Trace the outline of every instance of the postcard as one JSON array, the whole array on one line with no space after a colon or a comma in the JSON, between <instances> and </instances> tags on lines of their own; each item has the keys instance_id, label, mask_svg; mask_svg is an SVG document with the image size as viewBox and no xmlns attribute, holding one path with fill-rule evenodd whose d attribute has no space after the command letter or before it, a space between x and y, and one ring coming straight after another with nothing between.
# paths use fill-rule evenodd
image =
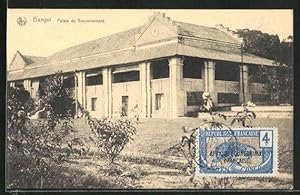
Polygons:
<instances>
[{"instance_id":1,"label":"postcard","mask_svg":"<svg viewBox=\"0 0 300 195\"><path fill-rule=\"evenodd\" d=\"M211 189L293 189L293 10L289 9L165 9L7 9L7 106L6 191L54 190L163 189L187 189L192 190Z\"/></svg>"}]
</instances>

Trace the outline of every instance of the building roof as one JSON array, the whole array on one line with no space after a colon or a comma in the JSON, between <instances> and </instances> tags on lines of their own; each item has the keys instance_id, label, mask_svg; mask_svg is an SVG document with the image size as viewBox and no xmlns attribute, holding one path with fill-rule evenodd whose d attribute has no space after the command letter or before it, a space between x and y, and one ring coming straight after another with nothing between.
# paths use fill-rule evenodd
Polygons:
<instances>
[{"instance_id":1,"label":"building roof","mask_svg":"<svg viewBox=\"0 0 300 195\"><path fill-rule=\"evenodd\" d=\"M16 51L16 52L10 64L9 65L9 70L12 71L23 69L24 67L39 61L45 58L43 57L38 56L34 56L24 55L19 52L21 51Z\"/></svg>"},{"instance_id":2,"label":"building roof","mask_svg":"<svg viewBox=\"0 0 300 195\"><path fill-rule=\"evenodd\" d=\"M38 62L32 64L31 67L34 67L46 64L54 63L66 60L77 58L108 52L125 49L126 48L132 47L135 41L135 39L134 35L139 32L139 31L141 27L131 29L108 36L94 40L81 44L71 47L64 49L49 56Z\"/></svg>"},{"instance_id":3,"label":"building roof","mask_svg":"<svg viewBox=\"0 0 300 195\"><path fill-rule=\"evenodd\" d=\"M213 40L235 44L239 44L241 43L234 38L226 33L223 32L216 28L211 27L207 27L194 24L176 21L174 21L175 23L179 28L179 30L178 34L181 35L191 36L195 37L199 37L204 39Z\"/></svg>"},{"instance_id":4,"label":"building roof","mask_svg":"<svg viewBox=\"0 0 300 195\"><path fill-rule=\"evenodd\" d=\"M37 56L33 56L23 55L18 51L17 51L14 56L10 64L9 65L9 69L8 80L19 80L24 78L24 73L25 67L38 61L42 60L44 57Z\"/></svg>"},{"instance_id":5,"label":"building roof","mask_svg":"<svg viewBox=\"0 0 300 195\"><path fill-rule=\"evenodd\" d=\"M9 75L8 73L7 77L9 81L20 80L26 78L25 76L24 78L24 70L20 71L9 72Z\"/></svg>"},{"instance_id":6,"label":"building roof","mask_svg":"<svg viewBox=\"0 0 300 195\"><path fill-rule=\"evenodd\" d=\"M121 32L91 41L68 48L62 50L44 58L31 56L23 56L26 65L24 68L24 74L16 73L11 72L9 75L9 80L15 80L16 77L20 79L25 78L31 78L43 76L55 73L57 71L62 70L65 72L115 65L135 63L148 60L177 55L181 55L204 58L208 59L223 60L235 62L241 62L240 42L233 36L217 28L207 27L177 21L173 21L161 14L156 14L150 18L148 22L143 26L138 27ZM150 29L154 20L159 20L161 25L166 25L171 29L169 34L174 33L175 41L167 37L163 37L161 40L145 43L146 46L137 46L136 44L138 37L145 36L147 29ZM266 65L273 65L273 61L271 60L248 54L243 54L243 63Z\"/></svg>"},{"instance_id":7,"label":"building roof","mask_svg":"<svg viewBox=\"0 0 300 195\"><path fill-rule=\"evenodd\" d=\"M46 57L37 56L22 55L27 65L29 65L42 60Z\"/></svg>"}]
</instances>

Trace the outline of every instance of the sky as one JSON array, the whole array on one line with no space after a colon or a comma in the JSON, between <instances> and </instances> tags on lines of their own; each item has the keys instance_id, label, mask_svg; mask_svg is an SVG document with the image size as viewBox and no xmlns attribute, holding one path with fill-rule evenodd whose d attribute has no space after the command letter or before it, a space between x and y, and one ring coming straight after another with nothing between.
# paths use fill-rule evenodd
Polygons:
<instances>
[{"instance_id":1,"label":"sky","mask_svg":"<svg viewBox=\"0 0 300 195\"><path fill-rule=\"evenodd\" d=\"M173 20L202 25L202 26L215 27L216 24L220 24L233 30L245 28L259 30L266 33L273 34L277 34L281 40L286 38L290 35L293 35L293 11L287 9L273 10L275 9L261 10L211 10L200 9L190 10L164 10L152 9L135 10L87 9L89 10L82 9L78 10L72 9L65 10L61 9L8 9L7 24L7 62L10 63L16 51L20 51L23 55L44 56L48 56L56 52L65 48L96 39L142 25L147 21L149 16L158 11L164 13ZM26 25L20 26L17 22L18 17L26 18ZM78 19L83 20L96 20L99 22L78 22Z\"/></svg>"}]
</instances>

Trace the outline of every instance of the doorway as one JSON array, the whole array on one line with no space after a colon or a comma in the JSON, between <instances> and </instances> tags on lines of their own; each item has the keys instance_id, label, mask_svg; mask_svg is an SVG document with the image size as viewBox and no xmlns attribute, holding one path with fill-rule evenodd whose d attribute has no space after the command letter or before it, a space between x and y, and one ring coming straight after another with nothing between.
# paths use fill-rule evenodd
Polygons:
<instances>
[{"instance_id":1,"label":"doorway","mask_svg":"<svg viewBox=\"0 0 300 195\"><path fill-rule=\"evenodd\" d=\"M129 99L128 96L122 96L122 116L128 116L128 103Z\"/></svg>"}]
</instances>

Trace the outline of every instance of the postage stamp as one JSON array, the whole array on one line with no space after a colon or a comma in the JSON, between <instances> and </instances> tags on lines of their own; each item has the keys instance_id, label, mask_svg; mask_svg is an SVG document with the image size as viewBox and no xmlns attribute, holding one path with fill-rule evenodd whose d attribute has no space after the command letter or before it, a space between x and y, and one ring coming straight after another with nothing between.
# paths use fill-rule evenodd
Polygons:
<instances>
[{"instance_id":1,"label":"postage stamp","mask_svg":"<svg viewBox=\"0 0 300 195\"><path fill-rule=\"evenodd\" d=\"M244 177L267 176L276 176L277 172L277 153L278 137L276 128L235 128L230 130L212 130L208 131L203 129L199 130L199 140L198 147L199 161L197 169L197 173L202 176L235 176Z\"/></svg>"}]
</instances>

